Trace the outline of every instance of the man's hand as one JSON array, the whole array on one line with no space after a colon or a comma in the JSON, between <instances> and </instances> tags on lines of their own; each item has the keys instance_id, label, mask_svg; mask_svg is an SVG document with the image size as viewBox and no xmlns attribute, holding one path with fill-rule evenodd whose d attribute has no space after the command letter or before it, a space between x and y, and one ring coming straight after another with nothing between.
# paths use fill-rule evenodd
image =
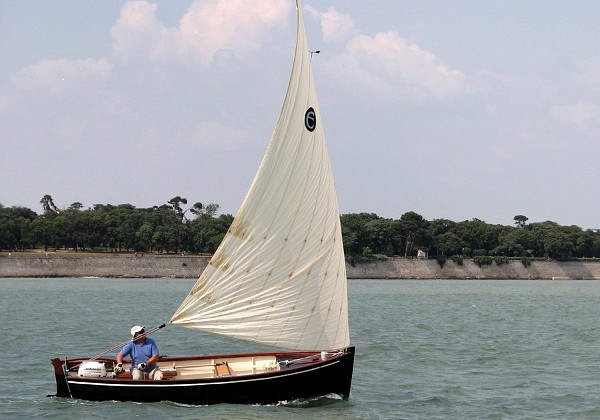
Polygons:
<instances>
[{"instance_id":1,"label":"man's hand","mask_svg":"<svg viewBox=\"0 0 600 420\"><path fill-rule=\"evenodd\" d=\"M119 374L123 372L123 365L122 363L118 363L114 368L113 370L115 374Z\"/></svg>"}]
</instances>

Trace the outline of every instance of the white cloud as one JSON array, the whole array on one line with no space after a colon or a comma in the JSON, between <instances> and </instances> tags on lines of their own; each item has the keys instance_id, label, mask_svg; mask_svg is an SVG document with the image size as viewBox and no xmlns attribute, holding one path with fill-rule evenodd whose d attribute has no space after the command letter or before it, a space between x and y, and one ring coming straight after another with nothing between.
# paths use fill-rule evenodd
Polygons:
<instances>
[{"instance_id":1,"label":"white cloud","mask_svg":"<svg viewBox=\"0 0 600 420\"><path fill-rule=\"evenodd\" d=\"M600 121L600 106L590 102L581 101L574 104L570 104L561 106L553 106L550 111L552 116L561 122L574 124L578 125L582 125L590 121L596 120Z\"/></svg>"},{"instance_id":2,"label":"white cloud","mask_svg":"<svg viewBox=\"0 0 600 420\"><path fill-rule=\"evenodd\" d=\"M107 60L103 59L95 60L91 59L73 60L62 59L50 60L45 59L35 64L28 66L12 75L12 82L18 88L27 90L40 88L54 90L59 90L75 81L86 79L90 77L104 76L111 72L112 66Z\"/></svg>"},{"instance_id":3,"label":"white cloud","mask_svg":"<svg viewBox=\"0 0 600 420\"><path fill-rule=\"evenodd\" d=\"M463 91L465 87L465 76L462 71L450 68L440 62L433 53L427 51L401 37L394 31L377 33L374 37L359 35L350 40L346 46L346 52L336 60L338 67L344 71L346 81L354 80L358 83L364 83L379 91L382 90L392 94L408 90L419 96L431 96L441 98L452 96Z\"/></svg>"},{"instance_id":4,"label":"white cloud","mask_svg":"<svg viewBox=\"0 0 600 420\"><path fill-rule=\"evenodd\" d=\"M326 12L319 12L314 8L310 6L305 6L304 9L315 19L320 19L323 36L324 40L328 42L333 41L337 41L347 39L352 33L355 27L355 23L351 15L337 12L334 7L330 7Z\"/></svg>"},{"instance_id":5,"label":"white cloud","mask_svg":"<svg viewBox=\"0 0 600 420\"><path fill-rule=\"evenodd\" d=\"M116 58L128 58L139 55L154 58L157 56L158 45L163 45L169 32L165 26L156 18L155 14L157 6L146 1L137 1L127 3L123 6L120 16L115 25L109 30L113 39L113 53Z\"/></svg>"},{"instance_id":6,"label":"white cloud","mask_svg":"<svg viewBox=\"0 0 600 420\"><path fill-rule=\"evenodd\" d=\"M395 31L381 32L372 37L364 34L358 34L355 23L351 15L337 12L332 6L324 13L310 6L303 7L313 19L320 20L323 39L327 42L333 42L347 40L344 51L332 57L326 65L331 75L337 80L367 92L392 97L402 93L421 98L426 97L447 98L466 91L465 74L460 70L450 68L438 60L434 54L408 42Z\"/></svg>"},{"instance_id":7,"label":"white cloud","mask_svg":"<svg viewBox=\"0 0 600 420\"><path fill-rule=\"evenodd\" d=\"M127 3L123 8L119 19L110 31L114 41L114 55L121 58L134 57L139 54L153 60L178 59L184 60L190 58L206 64L210 63L216 53L222 50L229 50L240 56L254 52L262 46L266 34L269 28L282 23L291 9L291 3L286 0L257 0L250 3L243 0L212 0L195 2L180 20L178 28L168 28L155 17L156 5L143 0Z\"/></svg>"}]
</instances>

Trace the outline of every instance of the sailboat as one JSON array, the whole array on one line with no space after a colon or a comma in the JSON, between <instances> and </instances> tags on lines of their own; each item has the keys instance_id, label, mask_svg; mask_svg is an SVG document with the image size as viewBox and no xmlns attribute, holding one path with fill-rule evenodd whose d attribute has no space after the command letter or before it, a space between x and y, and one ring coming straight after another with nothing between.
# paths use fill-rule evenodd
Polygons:
<instances>
[{"instance_id":1,"label":"sailboat","mask_svg":"<svg viewBox=\"0 0 600 420\"><path fill-rule=\"evenodd\" d=\"M164 374L162 380L133 380L125 362L123 374L114 374L115 359L100 357L64 359L52 358L57 386L57 396L93 400L110 400L143 402L168 401L199 405L222 403L267 404L336 394L347 400L351 387L355 350L350 344L348 317L347 279L338 204L320 116L300 1L296 0L297 18L297 36L295 54L286 96L267 150L249 190L230 228L206 268L170 320L171 324L204 331L281 349L269 352L160 358L158 365Z\"/></svg>"}]
</instances>

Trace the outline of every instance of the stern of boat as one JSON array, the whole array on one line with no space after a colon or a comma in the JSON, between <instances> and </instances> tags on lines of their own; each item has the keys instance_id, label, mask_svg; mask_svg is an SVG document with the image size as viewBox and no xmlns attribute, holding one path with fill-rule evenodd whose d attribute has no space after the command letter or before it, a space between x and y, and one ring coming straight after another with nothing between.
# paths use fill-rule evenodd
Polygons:
<instances>
[{"instance_id":1,"label":"stern of boat","mask_svg":"<svg viewBox=\"0 0 600 420\"><path fill-rule=\"evenodd\" d=\"M54 368L55 373L55 377L57 389L55 396L60 397L71 398L71 395L67 381L65 367L66 362L58 358L53 358L51 362Z\"/></svg>"}]
</instances>

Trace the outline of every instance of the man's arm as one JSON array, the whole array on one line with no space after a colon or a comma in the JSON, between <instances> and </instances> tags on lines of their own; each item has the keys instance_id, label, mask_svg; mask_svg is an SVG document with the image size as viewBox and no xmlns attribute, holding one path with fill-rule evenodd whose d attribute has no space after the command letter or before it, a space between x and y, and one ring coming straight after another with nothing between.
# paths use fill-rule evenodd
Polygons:
<instances>
[{"instance_id":1,"label":"man's arm","mask_svg":"<svg viewBox=\"0 0 600 420\"><path fill-rule=\"evenodd\" d=\"M131 344L129 343L128 342L116 356L117 363L123 363L124 356L126 356L130 354L131 350Z\"/></svg>"},{"instance_id":2,"label":"man's arm","mask_svg":"<svg viewBox=\"0 0 600 420\"><path fill-rule=\"evenodd\" d=\"M151 365L155 363L159 360L159 355L157 354L155 354L145 362L147 365Z\"/></svg>"}]
</instances>

